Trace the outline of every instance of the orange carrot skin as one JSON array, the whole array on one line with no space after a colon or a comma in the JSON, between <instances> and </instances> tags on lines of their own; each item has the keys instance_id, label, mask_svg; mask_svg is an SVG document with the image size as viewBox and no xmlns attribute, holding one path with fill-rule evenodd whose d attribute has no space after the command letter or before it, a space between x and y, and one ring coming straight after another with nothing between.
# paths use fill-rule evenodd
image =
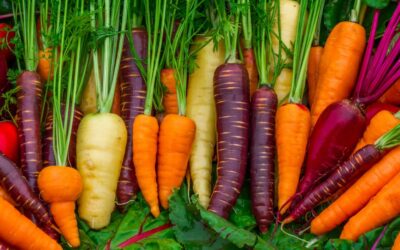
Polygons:
<instances>
[{"instance_id":1,"label":"orange carrot skin","mask_svg":"<svg viewBox=\"0 0 400 250\"><path fill-rule=\"evenodd\" d=\"M400 123L400 120L395 117L394 114L389 111L385 110L383 110L378 113L372 118L370 123L364 133L363 136L358 143L355 150L354 149L354 153L363 147L368 144L372 144L381 136L393 128Z\"/></svg>"},{"instance_id":2,"label":"orange carrot skin","mask_svg":"<svg viewBox=\"0 0 400 250\"><path fill-rule=\"evenodd\" d=\"M278 206L280 213L284 213L290 205L288 201L296 192L299 181L301 170L305 157L308 139L310 131L310 125L311 117L310 112L306 106L300 104L290 103L280 106L278 109L276 119L276 132L277 152L279 181L278 184Z\"/></svg>"},{"instance_id":3,"label":"orange carrot skin","mask_svg":"<svg viewBox=\"0 0 400 250\"><path fill-rule=\"evenodd\" d=\"M52 48L47 48L44 50L40 50L38 55L39 63L38 61L37 71L39 74L43 82L46 82L53 79L52 60Z\"/></svg>"},{"instance_id":4,"label":"orange carrot skin","mask_svg":"<svg viewBox=\"0 0 400 250\"><path fill-rule=\"evenodd\" d=\"M188 162L195 134L196 128L194 121L192 119L182 116L174 114L169 114L164 117L160 127L158 153L157 163L158 161L157 173L159 193L159 199L163 208L168 209L169 205L168 200L174 189L179 188L183 181L187 170Z\"/></svg>"},{"instance_id":5,"label":"orange carrot skin","mask_svg":"<svg viewBox=\"0 0 400 250\"><path fill-rule=\"evenodd\" d=\"M364 28L359 24L351 22L341 22L334 27L326 42L323 54L321 58L317 86L313 104L311 107L312 122L312 126L314 126L320 115L329 105L335 102L340 101L348 97L355 84L366 43L366 33Z\"/></svg>"},{"instance_id":6,"label":"orange carrot skin","mask_svg":"<svg viewBox=\"0 0 400 250\"><path fill-rule=\"evenodd\" d=\"M324 48L320 46L314 46L312 47L311 47L309 56L307 72L308 93L308 97L309 101L311 107L312 106L315 95L316 90L318 81L319 71L320 62L323 52Z\"/></svg>"},{"instance_id":7,"label":"orange carrot skin","mask_svg":"<svg viewBox=\"0 0 400 250\"><path fill-rule=\"evenodd\" d=\"M394 218L400 215L400 193L399 189L400 183L400 173L397 173L397 175L379 191L375 197L359 212L355 215L346 223L340 236L340 239L344 239L356 241L361 235L373 229L385 224Z\"/></svg>"},{"instance_id":8,"label":"orange carrot skin","mask_svg":"<svg viewBox=\"0 0 400 250\"><path fill-rule=\"evenodd\" d=\"M394 105L400 105L400 79L398 79L385 93L379 100L384 103L386 103Z\"/></svg>"},{"instance_id":9,"label":"orange carrot skin","mask_svg":"<svg viewBox=\"0 0 400 250\"><path fill-rule=\"evenodd\" d=\"M5 239L8 243L21 249L44 250L42 249L51 250L62 250L62 248L56 241L52 239L37 227L28 219L22 215L19 211L6 201L0 197L0 207L2 212L0 214L0 238Z\"/></svg>"},{"instance_id":10,"label":"orange carrot skin","mask_svg":"<svg viewBox=\"0 0 400 250\"><path fill-rule=\"evenodd\" d=\"M151 212L154 217L158 217L160 213L158 198L158 192L156 176L156 165L157 151L159 127L157 119L155 117L142 114L135 117L133 125L133 157L136 174L139 186L146 201L149 204Z\"/></svg>"},{"instance_id":11,"label":"orange carrot skin","mask_svg":"<svg viewBox=\"0 0 400 250\"><path fill-rule=\"evenodd\" d=\"M249 86L250 98L252 97L254 93L257 89L259 80L258 72L255 58L254 51L252 48L245 48L242 50L243 54L243 61L244 65L247 70L249 77Z\"/></svg>"},{"instance_id":12,"label":"orange carrot skin","mask_svg":"<svg viewBox=\"0 0 400 250\"><path fill-rule=\"evenodd\" d=\"M386 155L357 181L342 195L311 222L311 231L313 234L320 235L324 234L332 230L361 209L367 204L369 200L379 192L385 184L389 182L396 174L400 172L400 146L391 151Z\"/></svg>"},{"instance_id":13,"label":"orange carrot skin","mask_svg":"<svg viewBox=\"0 0 400 250\"><path fill-rule=\"evenodd\" d=\"M178 114L178 105L176 87L176 81L174 73L174 69L162 69L161 72L161 81L167 89L163 97L163 105L165 110L165 114Z\"/></svg>"},{"instance_id":14,"label":"orange carrot skin","mask_svg":"<svg viewBox=\"0 0 400 250\"><path fill-rule=\"evenodd\" d=\"M399 233L396 238L394 244L395 245L393 245L391 250L400 250L400 233Z\"/></svg>"}]
</instances>

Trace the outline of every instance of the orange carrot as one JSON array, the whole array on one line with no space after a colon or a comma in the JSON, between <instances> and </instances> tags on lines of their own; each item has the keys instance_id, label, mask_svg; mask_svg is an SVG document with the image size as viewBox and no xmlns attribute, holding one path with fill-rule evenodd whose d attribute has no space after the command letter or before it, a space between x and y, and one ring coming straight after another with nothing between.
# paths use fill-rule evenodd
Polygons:
<instances>
[{"instance_id":1,"label":"orange carrot","mask_svg":"<svg viewBox=\"0 0 400 250\"><path fill-rule=\"evenodd\" d=\"M313 102L315 95L318 80L319 72L320 61L323 53L324 48L320 46L313 46L310 51L307 70L308 95L308 99L311 107Z\"/></svg>"},{"instance_id":2,"label":"orange carrot","mask_svg":"<svg viewBox=\"0 0 400 250\"><path fill-rule=\"evenodd\" d=\"M340 236L341 239L344 239L356 241L361 235L373 229L385 224L394 218L400 215L400 192L399 188L400 184L400 172L395 177L380 190L374 198L372 198L366 206L349 220L344 227ZM355 200L360 197L354 197L350 202L355 203Z\"/></svg>"},{"instance_id":3,"label":"orange carrot","mask_svg":"<svg viewBox=\"0 0 400 250\"><path fill-rule=\"evenodd\" d=\"M312 221L311 226L311 232L314 234L319 235L327 233L336 227L363 208L372 197L381 190L383 186L391 180L394 176L400 172L400 146L391 151L368 171L334 202Z\"/></svg>"},{"instance_id":4,"label":"orange carrot","mask_svg":"<svg viewBox=\"0 0 400 250\"><path fill-rule=\"evenodd\" d=\"M279 181L278 186L278 206L281 213L284 213L289 206L288 200L296 193L297 187L299 181L301 170L305 156L309 133L310 131L310 121L311 119L309 110L304 105L291 103L280 106L278 109L276 117L276 142L277 148Z\"/></svg>"},{"instance_id":5,"label":"orange carrot","mask_svg":"<svg viewBox=\"0 0 400 250\"><path fill-rule=\"evenodd\" d=\"M177 114L178 112L178 104L176 88L176 80L174 75L176 70L169 68L161 70L161 81L167 89L164 94L163 99L163 105L165 110L165 114Z\"/></svg>"},{"instance_id":6,"label":"orange carrot","mask_svg":"<svg viewBox=\"0 0 400 250\"><path fill-rule=\"evenodd\" d=\"M75 215L75 202L79 197L83 189L83 185L81 176L77 170L73 168L56 166L49 166L40 171L38 178L38 185L41 192L41 196L45 201L50 203L50 210L58 227L60 228L62 234L72 247L78 247L80 243L77 221Z\"/></svg>"},{"instance_id":7,"label":"orange carrot","mask_svg":"<svg viewBox=\"0 0 400 250\"><path fill-rule=\"evenodd\" d=\"M190 154L195 133L195 124L192 119L180 115L170 114L165 116L160 127L158 154L158 164L157 173L159 189L159 196L162 207L166 209L168 208L168 199L174 189L179 188L183 181L186 173L188 161Z\"/></svg>"},{"instance_id":8,"label":"orange carrot","mask_svg":"<svg viewBox=\"0 0 400 250\"><path fill-rule=\"evenodd\" d=\"M160 213L158 200L158 196L156 176L156 170L155 168L156 164L157 148L159 127L157 119L152 116L142 114L135 117L133 125L133 154L135 171L140 189L146 201L149 205L153 216L158 217Z\"/></svg>"},{"instance_id":9,"label":"orange carrot","mask_svg":"<svg viewBox=\"0 0 400 250\"><path fill-rule=\"evenodd\" d=\"M400 79L398 79L393 85L393 86L388 89L383 96L379 99L381 102L390 104L395 105L400 105Z\"/></svg>"},{"instance_id":10,"label":"orange carrot","mask_svg":"<svg viewBox=\"0 0 400 250\"><path fill-rule=\"evenodd\" d=\"M368 144L372 144L381 136L393 128L400 123L400 121L394 114L389 111L385 110L383 110L378 113L372 118L370 123L364 133L363 136L358 143L353 153L357 151L363 147Z\"/></svg>"},{"instance_id":11,"label":"orange carrot","mask_svg":"<svg viewBox=\"0 0 400 250\"><path fill-rule=\"evenodd\" d=\"M251 48L243 48L243 57L244 65L247 70L249 77L249 83L250 97L252 97L258 86L259 79L256 62L254 52L255 51Z\"/></svg>"},{"instance_id":12,"label":"orange carrot","mask_svg":"<svg viewBox=\"0 0 400 250\"><path fill-rule=\"evenodd\" d=\"M394 245L393 245L391 250L400 250L400 234L399 232L395 240Z\"/></svg>"},{"instance_id":13,"label":"orange carrot","mask_svg":"<svg viewBox=\"0 0 400 250\"><path fill-rule=\"evenodd\" d=\"M2 198L8 202L15 206L16 205L12 198L9 195L1 186L0 189L0 198Z\"/></svg>"},{"instance_id":14,"label":"orange carrot","mask_svg":"<svg viewBox=\"0 0 400 250\"><path fill-rule=\"evenodd\" d=\"M34 223L24 216L15 208L9 203L2 198L0 198L0 225L1 223L0 232L0 238L5 240L8 243L20 249L34 249L39 250L43 249L50 250L62 250L62 248L56 241L51 238L37 227Z\"/></svg>"},{"instance_id":15,"label":"orange carrot","mask_svg":"<svg viewBox=\"0 0 400 250\"><path fill-rule=\"evenodd\" d=\"M53 76L52 67L52 48L47 48L43 50L40 50L38 56L39 59L37 68L37 72L38 72L40 76L42 81L45 82L48 80L52 80Z\"/></svg>"},{"instance_id":16,"label":"orange carrot","mask_svg":"<svg viewBox=\"0 0 400 250\"><path fill-rule=\"evenodd\" d=\"M311 106L312 126L314 126L320 115L330 104L347 98L352 90L356 80L366 43L366 33L364 28L360 24L352 22L341 22L336 25L329 35L325 45L324 52L321 58L318 80L313 105Z\"/></svg>"}]
</instances>

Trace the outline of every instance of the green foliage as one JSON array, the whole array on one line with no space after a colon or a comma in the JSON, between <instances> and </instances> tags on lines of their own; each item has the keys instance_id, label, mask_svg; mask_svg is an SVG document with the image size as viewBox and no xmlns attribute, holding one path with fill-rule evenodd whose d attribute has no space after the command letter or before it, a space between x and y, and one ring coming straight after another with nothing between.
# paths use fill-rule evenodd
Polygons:
<instances>
[{"instance_id":1,"label":"green foliage","mask_svg":"<svg viewBox=\"0 0 400 250\"><path fill-rule=\"evenodd\" d=\"M364 3L370 7L373 8L382 9L388 6L390 2L390 0L364 0Z\"/></svg>"}]
</instances>

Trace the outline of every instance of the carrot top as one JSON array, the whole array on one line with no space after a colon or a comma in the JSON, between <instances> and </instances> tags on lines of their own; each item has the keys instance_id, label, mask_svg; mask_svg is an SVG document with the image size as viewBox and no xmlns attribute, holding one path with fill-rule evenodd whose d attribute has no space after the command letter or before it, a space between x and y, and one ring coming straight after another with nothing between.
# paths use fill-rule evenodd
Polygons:
<instances>
[{"instance_id":1,"label":"carrot top","mask_svg":"<svg viewBox=\"0 0 400 250\"><path fill-rule=\"evenodd\" d=\"M248 49L253 47L252 46L252 24L251 11L250 0L239 0L240 4L243 5L244 11L243 9L242 18L242 26L243 42L244 48ZM260 1L258 2L262 2L264 1Z\"/></svg>"},{"instance_id":2,"label":"carrot top","mask_svg":"<svg viewBox=\"0 0 400 250\"><path fill-rule=\"evenodd\" d=\"M400 145L400 124L399 124L389 131L380 137L375 143L376 148L380 150L383 150L392 148L396 146Z\"/></svg>"},{"instance_id":3,"label":"carrot top","mask_svg":"<svg viewBox=\"0 0 400 250\"><path fill-rule=\"evenodd\" d=\"M38 63L38 48L36 32L36 23L35 12L36 0L31 0L27 1L12 1L12 6L15 23L20 25L20 29L16 32L16 36L19 36L22 40L22 44L23 52L22 56L24 60L26 70L31 71L35 71L37 67ZM21 68L19 60L18 61L19 57L17 57L18 68Z\"/></svg>"},{"instance_id":4,"label":"carrot top","mask_svg":"<svg viewBox=\"0 0 400 250\"><path fill-rule=\"evenodd\" d=\"M57 165L62 166L67 165L68 152L74 117L75 105L79 100L78 96L81 89L83 88L88 69L89 59L89 53L88 42L91 30L90 27L90 17L85 7L84 0L69 1L65 0L61 6L55 1L52 2L52 9L56 13L52 13L55 17L51 25L55 28L51 34L54 37L58 37L59 44L53 47L54 63L54 77L52 85L53 117L53 137L54 147L53 145L54 154Z\"/></svg>"},{"instance_id":5,"label":"carrot top","mask_svg":"<svg viewBox=\"0 0 400 250\"><path fill-rule=\"evenodd\" d=\"M51 45L51 35L53 27L52 28L50 17L50 7L55 4L53 2L49 4L49 0L43 0L45 1L40 1L39 7L40 13L40 31L39 38L42 44L43 50L50 47Z\"/></svg>"},{"instance_id":6,"label":"carrot top","mask_svg":"<svg viewBox=\"0 0 400 250\"><path fill-rule=\"evenodd\" d=\"M307 67L310 49L313 41L314 34L316 30L317 25L323 10L324 0L312 0L314 1L300 0L300 12L297 27L296 37L294 45L293 72L292 84L289 96L289 102L296 103L302 103L305 88ZM307 8L310 1L310 12L307 18Z\"/></svg>"}]
</instances>

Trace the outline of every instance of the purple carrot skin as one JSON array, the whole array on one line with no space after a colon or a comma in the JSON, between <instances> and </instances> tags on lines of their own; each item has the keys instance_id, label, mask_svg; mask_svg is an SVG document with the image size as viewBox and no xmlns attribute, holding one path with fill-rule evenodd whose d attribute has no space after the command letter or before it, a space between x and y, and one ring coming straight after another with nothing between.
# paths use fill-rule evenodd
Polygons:
<instances>
[{"instance_id":1,"label":"purple carrot skin","mask_svg":"<svg viewBox=\"0 0 400 250\"><path fill-rule=\"evenodd\" d=\"M246 171L249 131L249 99L248 74L246 68L241 64L235 64L224 64L218 67L214 74L214 94L216 106L217 120L217 171L218 177L213 191L208 209L222 217L227 218L239 195L244 179Z\"/></svg>"},{"instance_id":2,"label":"purple carrot skin","mask_svg":"<svg viewBox=\"0 0 400 250\"><path fill-rule=\"evenodd\" d=\"M251 104L251 115L250 158L251 192L252 208L258 225L261 232L266 232L270 224L274 219L273 207L274 193L274 180L275 158L275 117L277 106L277 96L271 88L264 86L255 91L252 97Z\"/></svg>"},{"instance_id":3,"label":"purple carrot skin","mask_svg":"<svg viewBox=\"0 0 400 250\"><path fill-rule=\"evenodd\" d=\"M120 85L121 91L121 116L124 120L128 130L127 144L117 189L118 206L122 211L126 204L132 200L139 190L138 184L136 179L135 170L133 163L132 136L132 127L134 119L138 114L142 114L144 110L146 91L146 85L144 80L140 73L134 58L131 52L128 40L125 37L120 68L122 81ZM140 59L145 59L147 55L147 49L148 39L146 29L136 28L132 30L132 38L135 51Z\"/></svg>"},{"instance_id":4,"label":"purple carrot skin","mask_svg":"<svg viewBox=\"0 0 400 250\"><path fill-rule=\"evenodd\" d=\"M0 183L1 185L13 199L17 206L19 206L33 214L40 223L49 227L55 227L53 223L51 222L51 218L45 207L41 202L37 196L32 191L26 180L21 173L15 164L10 160L2 154L0 152Z\"/></svg>"},{"instance_id":5,"label":"purple carrot skin","mask_svg":"<svg viewBox=\"0 0 400 250\"><path fill-rule=\"evenodd\" d=\"M17 121L20 147L21 163L21 168L25 177L27 180L29 185L35 193L38 193L37 182L37 177L38 173L42 168L42 153L40 127L41 98L42 96L42 84L39 75L35 72L29 71L25 71L17 78L17 85L19 88L17 95Z\"/></svg>"},{"instance_id":6,"label":"purple carrot skin","mask_svg":"<svg viewBox=\"0 0 400 250\"><path fill-rule=\"evenodd\" d=\"M359 150L355 153L346 161L342 164L324 181L317 186L304 197L291 211L288 217L282 223L288 223L297 219L337 192L341 188L359 177L382 158L384 156L384 152L378 149L373 144L369 144Z\"/></svg>"},{"instance_id":7,"label":"purple carrot skin","mask_svg":"<svg viewBox=\"0 0 400 250\"><path fill-rule=\"evenodd\" d=\"M53 130L52 132L53 124L53 116L51 112L47 116L46 121L44 135L42 143L43 149L43 167L52 166L56 165L53 149ZM75 106L74 116L70 140L68 156L68 160L69 164L68 165L73 167L75 166L76 146L76 135L77 131L80 121L83 117L83 113ZM64 115L64 112L62 108L62 115Z\"/></svg>"}]
</instances>

